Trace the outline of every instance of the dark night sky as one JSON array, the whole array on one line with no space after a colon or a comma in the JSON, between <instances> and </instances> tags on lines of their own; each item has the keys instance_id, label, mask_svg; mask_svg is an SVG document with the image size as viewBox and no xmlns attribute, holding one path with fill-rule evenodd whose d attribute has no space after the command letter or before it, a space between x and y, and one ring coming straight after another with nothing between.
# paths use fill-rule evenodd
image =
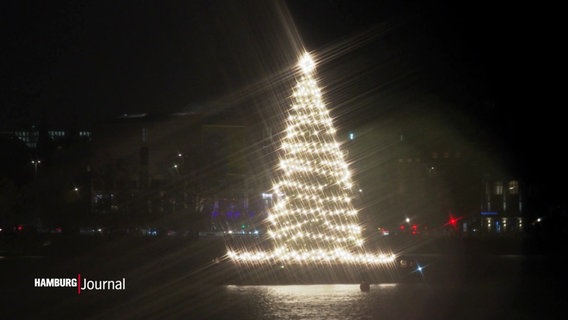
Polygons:
<instances>
[{"instance_id":1,"label":"dark night sky","mask_svg":"<svg viewBox=\"0 0 568 320\"><path fill-rule=\"evenodd\" d=\"M263 75L252 72L255 56L265 56L267 65L286 44L274 45L273 39L285 37L269 1L55 1L45 2L9 1L2 4L3 25L2 76L4 104L31 108L48 107L55 121L64 121L74 113L81 120L125 111L140 112L164 109L175 110L200 100L212 98L236 87L236 83L254 82ZM364 80L397 82L402 89L429 90L437 94L451 96L474 95L488 100L509 94L512 84L505 83L523 75L517 67L531 68L525 60L536 50L526 46L519 48L519 42L527 37L528 26L519 28L522 18L514 15L511 9L480 2L457 6L441 1L355 1L336 0L307 1L288 1L291 14L306 45L311 50L334 50L341 41L348 41L370 29L379 29L368 42L342 56L341 64L363 59L376 74ZM385 79L384 71L389 65L399 70L391 73L395 79ZM423 87L419 88L414 83L408 84L411 77L419 77Z\"/></svg>"},{"instance_id":2,"label":"dark night sky","mask_svg":"<svg viewBox=\"0 0 568 320\"><path fill-rule=\"evenodd\" d=\"M550 174L564 163L562 136L561 102L555 98L560 87L549 71L556 67L558 19L555 8L479 1L472 2L438 1L356 1L338 0L274 2L265 1L3 1L0 5L2 47L0 51L2 124L24 119L38 120L41 108L46 109L52 126L90 126L94 122L126 112L171 112L183 110L192 105L229 96L278 72L294 61L296 52L289 33L297 32L308 50L315 51L322 60L319 69L330 106L344 123L359 125L399 112L432 112L456 114L473 124L472 135L482 131L508 148L512 157L523 158L522 165L532 172L544 165ZM283 22L282 13L274 3L286 4L297 30ZM438 101L431 111L415 106L417 101Z\"/></svg>"}]
</instances>

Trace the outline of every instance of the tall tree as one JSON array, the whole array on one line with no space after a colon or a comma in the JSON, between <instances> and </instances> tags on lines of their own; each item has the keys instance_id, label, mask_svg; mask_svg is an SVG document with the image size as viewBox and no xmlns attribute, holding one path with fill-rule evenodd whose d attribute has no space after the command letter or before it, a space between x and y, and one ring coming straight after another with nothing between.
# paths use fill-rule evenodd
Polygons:
<instances>
[{"instance_id":1,"label":"tall tree","mask_svg":"<svg viewBox=\"0 0 568 320\"><path fill-rule=\"evenodd\" d=\"M315 63L310 54L306 53L300 57L297 83L293 91L292 100L280 149L279 177L273 187L273 194L278 198L268 217L270 224L268 232L275 247L272 253L240 253L230 252L230 256L239 260L277 260L324 262L324 261L378 263L391 261L392 257L366 253L357 211L352 204L353 197L351 176L339 144L336 140L336 131L329 113L322 99L322 95L315 76Z\"/></svg>"}]
</instances>

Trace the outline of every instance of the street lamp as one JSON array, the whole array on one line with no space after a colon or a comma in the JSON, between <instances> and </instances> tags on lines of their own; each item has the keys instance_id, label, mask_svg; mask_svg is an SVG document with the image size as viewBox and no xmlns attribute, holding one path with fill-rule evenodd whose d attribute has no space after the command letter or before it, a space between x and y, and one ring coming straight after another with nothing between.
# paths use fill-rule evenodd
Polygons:
<instances>
[{"instance_id":1,"label":"street lamp","mask_svg":"<svg viewBox=\"0 0 568 320\"><path fill-rule=\"evenodd\" d=\"M177 164L173 164L172 168L174 172L172 173L175 177L176 175L179 176L180 174L180 166Z\"/></svg>"},{"instance_id":2,"label":"street lamp","mask_svg":"<svg viewBox=\"0 0 568 320\"><path fill-rule=\"evenodd\" d=\"M32 160L31 163L34 167L34 177L37 177L37 174L38 166L41 162L41 160Z\"/></svg>"}]
</instances>

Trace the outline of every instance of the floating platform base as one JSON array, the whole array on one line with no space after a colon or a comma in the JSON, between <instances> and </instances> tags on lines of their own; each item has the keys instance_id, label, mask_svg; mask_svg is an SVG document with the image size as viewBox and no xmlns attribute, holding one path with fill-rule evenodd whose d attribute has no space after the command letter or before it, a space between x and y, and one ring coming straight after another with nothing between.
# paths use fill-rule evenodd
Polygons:
<instances>
[{"instance_id":1,"label":"floating platform base","mask_svg":"<svg viewBox=\"0 0 568 320\"><path fill-rule=\"evenodd\" d=\"M370 284L407 282L412 281L420 281L422 275L416 262L410 258L399 257L391 263L379 264L285 264L281 263L269 264L252 264L227 260L214 262L210 270L216 274L210 278L222 284L245 285L275 285L298 284L320 284L359 283L363 281Z\"/></svg>"}]
</instances>

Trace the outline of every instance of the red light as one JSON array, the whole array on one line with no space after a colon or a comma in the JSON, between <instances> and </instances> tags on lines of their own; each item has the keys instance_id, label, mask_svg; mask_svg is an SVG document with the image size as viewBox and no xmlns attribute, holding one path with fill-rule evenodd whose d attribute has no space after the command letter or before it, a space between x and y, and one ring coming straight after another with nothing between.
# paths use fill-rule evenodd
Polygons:
<instances>
[{"instance_id":1,"label":"red light","mask_svg":"<svg viewBox=\"0 0 568 320\"><path fill-rule=\"evenodd\" d=\"M414 224L411 227L411 233L414 235L418 234L418 225Z\"/></svg>"},{"instance_id":2,"label":"red light","mask_svg":"<svg viewBox=\"0 0 568 320\"><path fill-rule=\"evenodd\" d=\"M457 224L461 217L457 217L457 218L451 215L450 216L448 222L445 224L455 229L459 228L458 227Z\"/></svg>"},{"instance_id":3,"label":"red light","mask_svg":"<svg viewBox=\"0 0 568 320\"><path fill-rule=\"evenodd\" d=\"M23 230L23 226L22 225L18 225L17 228L18 231L22 231Z\"/></svg>"}]
</instances>

